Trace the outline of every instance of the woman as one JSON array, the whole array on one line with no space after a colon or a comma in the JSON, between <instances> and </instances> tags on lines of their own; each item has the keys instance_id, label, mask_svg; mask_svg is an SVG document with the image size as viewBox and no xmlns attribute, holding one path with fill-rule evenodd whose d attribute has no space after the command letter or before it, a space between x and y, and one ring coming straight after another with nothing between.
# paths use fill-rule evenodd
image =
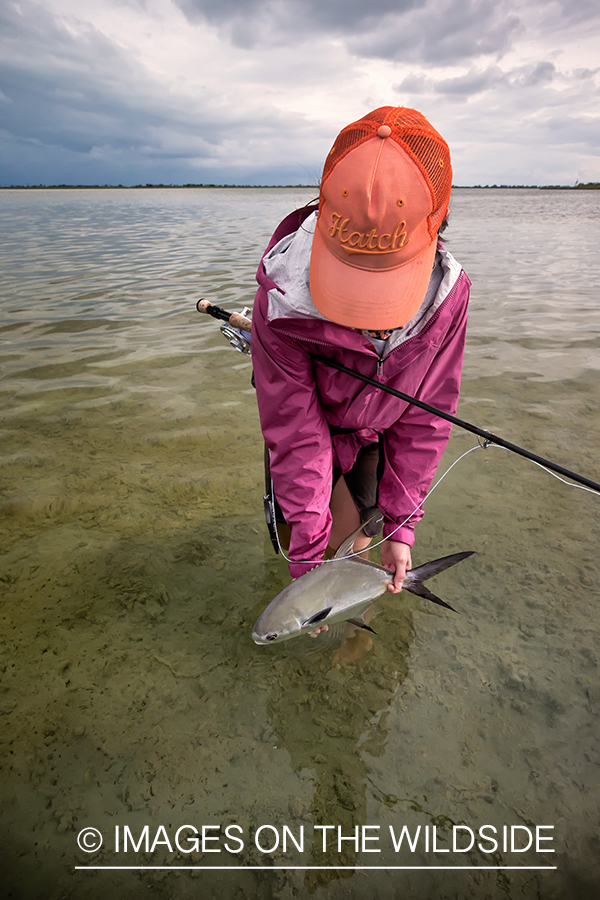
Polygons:
<instances>
[{"instance_id":1,"label":"woman","mask_svg":"<svg viewBox=\"0 0 600 900\"><path fill-rule=\"evenodd\" d=\"M365 534L354 548L363 549L372 538L375 507L383 512L382 563L396 574L388 589L397 593L410 566L415 524L423 514L419 506L429 488L450 433L450 424L316 360L323 355L450 413L456 412L464 347L470 280L437 238L447 216L452 178L449 150L444 140L418 111L400 107L382 107L343 129L326 159L318 204L293 212L278 227L262 259L257 276L259 286L253 310L252 349L261 427L268 447L275 495L290 531L290 574L296 578L323 559L329 545L335 547L362 522Z\"/></svg>"}]
</instances>

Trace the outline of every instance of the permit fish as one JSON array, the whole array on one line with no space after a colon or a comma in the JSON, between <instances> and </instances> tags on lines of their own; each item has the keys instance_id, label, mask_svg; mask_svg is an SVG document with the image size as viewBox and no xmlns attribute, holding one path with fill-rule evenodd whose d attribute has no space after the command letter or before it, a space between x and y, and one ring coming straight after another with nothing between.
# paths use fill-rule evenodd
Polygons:
<instances>
[{"instance_id":1,"label":"permit fish","mask_svg":"<svg viewBox=\"0 0 600 900\"><path fill-rule=\"evenodd\" d=\"M393 581L394 573L382 566L359 557L348 557L360 528L342 543L331 560L314 567L287 586L272 600L256 621L252 635L255 643L261 645L288 640L301 634L313 631L320 626L348 622L372 631L359 618L372 601L385 592L388 584ZM423 582L472 555L476 551L464 551L431 561L408 571L403 584L404 589L453 611L452 607L429 591Z\"/></svg>"}]
</instances>

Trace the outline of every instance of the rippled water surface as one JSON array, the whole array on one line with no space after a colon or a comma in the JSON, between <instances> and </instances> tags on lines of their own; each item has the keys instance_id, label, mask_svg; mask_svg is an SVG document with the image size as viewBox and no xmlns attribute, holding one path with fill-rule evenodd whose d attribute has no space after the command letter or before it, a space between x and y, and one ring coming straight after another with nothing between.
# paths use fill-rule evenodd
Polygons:
<instances>
[{"instance_id":1,"label":"rippled water surface","mask_svg":"<svg viewBox=\"0 0 600 900\"><path fill-rule=\"evenodd\" d=\"M600 892L598 606L599 497L564 485L538 467L499 448L479 449L461 461L427 502L413 557L416 563L466 548L478 554L437 579L436 590L460 611L455 616L406 594L379 600L373 624L378 635L337 648L307 638L264 649L251 643L251 624L288 578L285 563L271 551L262 516L262 448L249 360L229 348L215 323L193 309L199 296L235 310L252 303L256 264L277 221L315 194L303 189L0 191L1 547L0 818L9 897L18 898L335 898L588 898ZM448 245L474 281L460 416L591 477L600 479L600 303L600 194L594 191L456 190ZM522 852L484 842L465 853L452 848L453 827L477 829L487 825L517 836L518 848L538 824L554 841ZM439 473L477 442L455 428ZM78 849L77 836L89 826L101 831L105 845L95 854ZM81 866L196 866L192 869L82 870ZM395 852L393 840L405 825L420 840ZM205 848L193 846L183 825L205 832ZM122 847L126 826L140 849Z\"/></svg>"}]
</instances>

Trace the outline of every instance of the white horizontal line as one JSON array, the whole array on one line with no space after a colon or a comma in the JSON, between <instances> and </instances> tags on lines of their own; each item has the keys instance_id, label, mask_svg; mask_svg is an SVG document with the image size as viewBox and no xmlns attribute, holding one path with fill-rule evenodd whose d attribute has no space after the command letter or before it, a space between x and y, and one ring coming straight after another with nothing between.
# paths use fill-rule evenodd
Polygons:
<instances>
[{"instance_id":1,"label":"white horizontal line","mask_svg":"<svg viewBox=\"0 0 600 900\"><path fill-rule=\"evenodd\" d=\"M76 866L75 870L216 870L220 871L229 870L303 870L375 870L379 871L388 870L519 870L527 871L536 870L556 870L557 866L415 866L343 866L338 866Z\"/></svg>"}]
</instances>

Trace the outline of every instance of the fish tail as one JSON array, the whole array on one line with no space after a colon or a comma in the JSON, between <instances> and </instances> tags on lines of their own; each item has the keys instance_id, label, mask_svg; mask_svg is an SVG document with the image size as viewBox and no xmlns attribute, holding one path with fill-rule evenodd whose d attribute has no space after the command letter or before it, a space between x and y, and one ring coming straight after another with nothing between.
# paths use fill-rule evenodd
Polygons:
<instances>
[{"instance_id":1,"label":"fish tail","mask_svg":"<svg viewBox=\"0 0 600 900\"><path fill-rule=\"evenodd\" d=\"M464 551L428 562L409 571L405 579L403 587L414 594L427 599L443 607L455 612L457 611L447 603L436 596L422 583L437 574L451 567L475 553L475 551Z\"/></svg>"}]
</instances>

